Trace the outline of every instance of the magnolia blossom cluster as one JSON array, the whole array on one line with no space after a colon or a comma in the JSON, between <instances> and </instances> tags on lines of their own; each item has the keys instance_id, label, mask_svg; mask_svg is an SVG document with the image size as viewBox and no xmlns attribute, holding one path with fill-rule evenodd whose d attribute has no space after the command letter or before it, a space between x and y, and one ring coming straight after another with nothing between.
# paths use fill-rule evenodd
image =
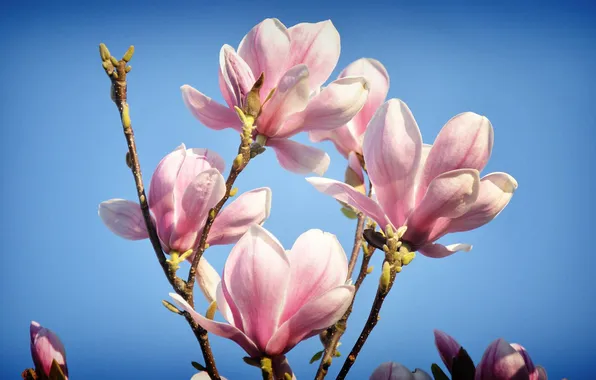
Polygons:
<instances>
[{"instance_id":1,"label":"magnolia blossom cluster","mask_svg":"<svg viewBox=\"0 0 596 380\"><path fill-rule=\"evenodd\" d=\"M400 243L433 259L472 249L468 244L441 245L437 240L452 232L470 231L491 221L506 207L518 185L513 177L502 171L479 176L488 162L493 146L493 127L486 117L467 111L449 120L431 145L424 143L417 123L407 105L399 99L387 99L390 81L386 68L377 60L363 57L347 66L336 79L325 86L340 56L340 35L331 22L303 23L287 28L278 19L266 19L250 30L236 48L224 44L219 55L219 86L224 103L219 103L191 86L181 86L183 101L194 116L206 127L217 130L229 128L245 134L247 117L251 120L250 140L261 150L272 148L280 165L292 173L324 175L330 161L328 153L290 139L305 131L313 143L329 140L348 161L345 181L316 177L306 178L312 186L376 222L380 235L403 228ZM197 312L182 294L170 293L174 302L208 333L233 340L253 359L270 358L275 379L293 375L285 355L301 341L317 335L336 323L350 307L356 291L349 274L346 253L333 234L314 229L302 233L288 250L262 225L270 215L272 191L265 186L235 196L215 217L206 238L207 246L233 244L221 275L201 255L195 277L207 301L216 307L224 321ZM230 190L224 177L225 161L215 152L205 148L191 148L181 145L163 158L152 175L148 193L149 221L137 202L114 198L99 204L99 217L112 232L130 241L150 238L149 230L154 225L161 247L175 267L185 259L192 263L211 213ZM491 345L475 372L476 379L510 379L514 370L531 379L545 379L544 371L534 366L523 348L500 340ZM32 353L37 367L47 370L49 358L55 359L67 375L63 346L53 334L36 332L35 340L32 327ZM411 372L397 363L385 363L375 370L370 379L426 379L431 377L421 369ZM461 347L444 333L437 332L437 347L449 372ZM365 175L371 182L370 195L365 194ZM198 373L193 379L209 378L206 373Z\"/></svg>"}]
</instances>

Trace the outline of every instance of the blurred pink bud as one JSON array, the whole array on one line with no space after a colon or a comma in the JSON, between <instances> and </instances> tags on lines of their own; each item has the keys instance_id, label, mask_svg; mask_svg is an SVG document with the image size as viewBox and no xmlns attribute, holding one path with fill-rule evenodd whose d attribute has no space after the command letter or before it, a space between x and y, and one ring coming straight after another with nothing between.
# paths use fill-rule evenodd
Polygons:
<instances>
[{"instance_id":1,"label":"blurred pink bud","mask_svg":"<svg viewBox=\"0 0 596 380\"><path fill-rule=\"evenodd\" d=\"M406 367L398 363L394 362L386 362L377 367L370 377L370 380L432 380L432 377L427 373L420 369L416 369L413 373Z\"/></svg>"},{"instance_id":2,"label":"blurred pink bud","mask_svg":"<svg viewBox=\"0 0 596 380\"><path fill-rule=\"evenodd\" d=\"M363 154L369 178L374 188L377 200L373 201L345 183L324 178L306 178L316 189L363 212L384 228L388 225L396 228L404 225L408 227L404 239L412 249L430 257L441 258L459 251L469 251L472 247L467 244L454 244L446 246L434 242L448 233L472 230L490 222L505 208L517 187L516 179L505 173L492 173L480 178L479 173L487 163L493 147L493 128L487 118L470 112L463 113L451 119L442 129L432 147L423 144L419 128L407 105L398 99L391 99L380 107L371 120L364 135Z\"/></svg>"},{"instance_id":3,"label":"blurred pink bud","mask_svg":"<svg viewBox=\"0 0 596 380\"><path fill-rule=\"evenodd\" d=\"M56 360L57 364L61 367L63 373L68 377L68 369L66 363L66 358L65 349L62 343L56 334L50 330L41 326L38 322L32 321L30 327L30 345L32 358L34 362L36 371L40 375L49 376L53 361Z\"/></svg>"},{"instance_id":4,"label":"blurred pink bud","mask_svg":"<svg viewBox=\"0 0 596 380\"><path fill-rule=\"evenodd\" d=\"M453 359L458 356L461 346L456 340L449 335L443 332L438 330L434 330L435 344L442 360L445 365L450 372L452 372Z\"/></svg>"},{"instance_id":5,"label":"blurred pink bud","mask_svg":"<svg viewBox=\"0 0 596 380\"><path fill-rule=\"evenodd\" d=\"M320 91L320 86L326 81L336 65L340 55L340 36L332 22L301 23L287 29L278 19L270 18L253 27L240 43L236 52L232 46L224 45L220 52L219 84L226 105L220 104L188 85L181 86L183 100L193 115L208 128L219 130L226 128L242 129L242 125L235 112L234 107L245 108L248 94L259 77L264 73L264 81L259 93L262 106L256 125L255 135L266 136L266 145L273 149L281 166L290 171L303 174L313 172L322 176L329 164L329 156L322 151L288 139L302 131L326 131L341 127L354 118L365 104L368 94L368 84L362 76L345 76L331 83Z\"/></svg>"},{"instance_id":6,"label":"blurred pink bud","mask_svg":"<svg viewBox=\"0 0 596 380\"><path fill-rule=\"evenodd\" d=\"M476 369L475 380L547 380L546 373L542 367L535 367L526 350L521 346L517 344L509 344L503 339L498 339L489 345Z\"/></svg>"},{"instance_id":7,"label":"blurred pink bud","mask_svg":"<svg viewBox=\"0 0 596 380\"><path fill-rule=\"evenodd\" d=\"M253 224L232 250L224 267L222 279L216 295L217 307L228 323L215 322L197 313L186 301L176 294L170 294L180 307L190 313L194 320L212 334L231 339L241 346L251 357L256 358L267 355L277 360L301 341L319 333L339 320L350 304L354 293L354 286L346 285L347 261L344 251L334 235L317 230L309 230L300 236L289 251L285 251L277 239L262 227Z\"/></svg>"}]
</instances>

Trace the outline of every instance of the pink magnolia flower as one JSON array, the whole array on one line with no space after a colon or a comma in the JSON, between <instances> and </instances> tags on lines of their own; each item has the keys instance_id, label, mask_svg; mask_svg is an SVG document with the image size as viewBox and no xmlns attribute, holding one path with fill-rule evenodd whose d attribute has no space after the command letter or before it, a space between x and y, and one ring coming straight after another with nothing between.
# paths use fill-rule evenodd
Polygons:
<instances>
[{"instance_id":1,"label":"pink magnolia flower","mask_svg":"<svg viewBox=\"0 0 596 380\"><path fill-rule=\"evenodd\" d=\"M251 358L259 358L266 355L283 363L285 354L301 341L318 334L341 318L351 302L355 287L346 284L347 264L345 253L334 235L317 230L310 230L302 234L296 241L291 250L286 251L275 237L258 225L253 225L232 249L224 268L222 280L217 292L217 307L228 323L221 323L206 318L198 313L177 294L170 294L180 307L190 313L194 320L210 333L233 340L243 348Z\"/></svg>"},{"instance_id":2,"label":"pink magnolia flower","mask_svg":"<svg viewBox=\"0 0 596 380\"><path fill-rule=\"evenodd\" d=\"M309 134L311 141L318 142L326 140L330 140L344 157L348 158L348 155L352 152L362 155L362 142L364 133L369 122L376 111L385 101L389 88L390 81L389 76L385 68L379 61L369 58L361 58L347 66L340 74L338 79L354 76L360 76L364 77L369 85L369 93L365 104L355 117L344 125L338 128L331 130L323 130L311 131Z\"/></svg>"},{"instance_id":3,"label":"pink magnolia flower","mask_svg":"<svg viewBox=\"0 0 596 380\"><path fill-rule=\"evenodd\" d=\"M390 225L395 228L405 225L409 228L403 238L412 249L430 257L441 258L460 250L469 251L472 247L467 244L456 244L445 246L434 242L448 233L475 229L494 219L508 203L517 187L517 181L509 174L500 172L488 174L481 179L478 172L487 164L493 145L493 129L487 118L470 112L460 114L448 121L437 137L433 145L424 145L416 121L405 103L396 99L391 99L382 105L371 120L364 137L363 153L369 176L375 190L376 201L369 199L345 183L323 178L306 178L316 189L360 210L384 227Z\"/></svg>"},{"instance_id":4,"label":"pink magnolia flower","mask_svg":"<svg viewBox=\"0 0 596 380\"><path fill-rule=\"evenodd\" d=\"M225 180L222 174L225 165L223 159L216 153L207 149L187 149L183 144L162 159L152 176L148 198L149 205L163 249L168 253L181 254L198 246L202 231L209 212L221 199L226 191ZM246 231L251 224L261 224L269 216L271 197L270 188L259 188L242 194L221 211L215 220L209 234L207 244L214 245L235 243ZM99 215L106 226L117 235L130 240L148 239L148 232L138 203L121 199L113 199L100 203L99 208ZM219 280L219 276L206 260L201 258L197 271L199 284L210 300L214 299L215 288Z\"/></svg>"},{"instance_id":5,"label":"pink magnolia flower","mask_svg":"<svg viewBox=\"0 0 596 380\"><path fill-rule=\"evenodd\" d=\"M34 362L36 371L40 375L49 377L53 361L56 360L57 364L61 367L63 373L68 377L68 370L66 360L65 348L57 335L50 330L41 326L38 322L32 321L30 327L30 345L32 358Z\"/></svg>"},{"instance_id":6,"label":"pink magnolia flower","mask_svg":"<svg viewBox=\"0 0 596 380\"><path fill-rule=\"evenodd\" d=\"M288 29L278 19L266 19L257 25L242 39L237 52L230 45L224 45L220 52L219 86L227 106L220 104L188 85L182 86L182 95L185 103L195 117L209 128L219 130L226 128L241 130L242 125L233 106L243 109L246 104L246 98L259 76L264 73L264 81L260 90L261 112L256 121L255 135L262 135L267 145L273 149L281 166L290 171L304 174L312 172L322 175L329 165L329 156L320 150L288 139L301 131L331 130L345 124L355 116L365 103L368 92L366 80L361 77L344 77L333 82L320 92L318 90L334 69L340 55L340 36L331 21L298 24Z\"/></svg>"},{"instance_id":7,"label":"pink magnolia flower","mask_svg":"<svg viewBox=\"0 0 596 380\"><path fill-rule=\"evenodd\" d=\"M394 362L386 362L377 367L370 377L370 380L432 380L432 378L429 374L424 371L420 369L416 369L413 373L406 367L398 363Z\"/></svg>"},{"instance_id":8,"label":"pink magnolia flower","mask_svg":"<svg viewBox=\"0 0 596 380\"><path fill-rule=\"evenodd\" d=\"M503 339L497 339L489 345L476 369L475 376L475 380L537 380L547 380L546 371L541 366L535 367L527 351L521 346L517 344L509 344Z\"/></svg>"},{"instance_id":9,"label":"pink magnolia flower","mask_svg":"<svg viewBox=\"0 0 596 380\"><path fill-rule=\"evenodd\" d=\"M443 362L449 371L452 372L452 366L454 358L458 356L461 346L456 340L449 335L443 332L438 330L434 330L435 344L438 351Z\"/></svg>"}]
</instances>

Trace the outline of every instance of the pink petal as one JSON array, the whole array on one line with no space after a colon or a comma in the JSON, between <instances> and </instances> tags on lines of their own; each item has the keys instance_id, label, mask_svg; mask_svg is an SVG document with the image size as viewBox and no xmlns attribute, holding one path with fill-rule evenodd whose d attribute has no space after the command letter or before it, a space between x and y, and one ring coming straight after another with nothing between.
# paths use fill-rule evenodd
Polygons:
<instances>
[{"instance_id":1,"label":"pink petal","mask_svg":"<svg viewBox=\"0 0 596 380\"><path fill-rule=\"evenodd\" d=\"M443 258L448 256L456 252L461 251L469 252L472 248L472 245L459 243L446 246L436 243L431 243L425 245L418 249L419 252L428 257L435 258Z\"/></svg>"},{"instance_id":2,"label":"pink petal","mask_svg":"<svg viewBox=\"0 0 596 380\"><path fill-rule=\"evenodd\" d=\"M290 277L290 264L283 248L274 236L258 225L252 225L232 250L225 265L223 279L226 288L240 315L245 334L251 338L260 349L264 349L267 343L277 328L284 306L287 289Z\"/></svg>"},{"instance_id":3,"label":"pink petal","mask_svg":"<svg viewBox=\"0 0 596 380\"><path fill-rule=\"evenodd\" d=\"M310 99L307 106L303 111L293 115L284 122L282 126L275 135L277 137L289 137L303 131L318 130L331 130L342 126L348 122L360 111L366 100L368 95L368 85L366 81L363 77L347 77L335 81L326 87L317 95Z\"/></svg>"},{"instance_id":4,"label":"pink petal","mask_svg":"<svg viewBox=\"0 0 596 380\"><path fill-rule=\"evenodd\" d=\"M458 356L461 346L456 340L449 335L443 332L438 330L434 330L435 345L443 362L449 371L450 373L452 370L452 366L453 358Z\"/></svg>"},{"instance_id":5,"label":"pink petal","mask_svg":"<svg viewBox=\"0 0 596 380\"><path fill-rule=\"evenodd\" d=\"M335 235L316 229L311 229L298 237L288 255L291 267L290 281L284 310L280 322L285 322L309 301L338 286L346 283L348 265L346 255Z\"/></svg>"},{"instance_id":6,"label":"pink petal","mask_svg":"<svg viewBox=\"0 0 596 380\"><path fill-rule=\"evenodd\" d=\"M319 87L327 80L334 69L338 61L340 53L340 37L338 32L331 21L327 20L322 22L314 23L300 23L288 29L291 41L289 65L291 66L303 63L307 65L311 73L310 82L310 88L313 89Z\"/></svg>"},{"instance_id":7,"label":"pink petal","mask_svg":"<svg viewBox=\"0 0 596 380\"><path fill-rule=\"evenodd\" d=\"M242 128L242 124L234 110L224 106L214 101L210 98L188 85L183 85L181 88L183 100L186 106L199 121L207 127L216 130L221 130L227 128L232 128L240 131Z\"/></svg>"},{"instance_id":8,"label":"pink petal","mask_svg":"<svg viewBox=\"0 0 596 380\"><path fill-rule=\"evenodd\" d=\"M538 373L538 379L536 380L548 380L547 374L545 369L541 366L537 366L536 369L536 370Z\"/></svg>"},{"instance_id":9,"label":"pink petal","mask_svg":"<svg viewBox=\"0 0 596 380\"><path fill-rule=\"evenodd\" d=\"M257 357L261 354L254 342L241 331L235 327L231 325L214 321L206 318L195 311L180 295L173 293L168 293L179 307L190 314L194 321L210 333L225 338L233 340L245 350L250 357Z\"/></svg>"},{"instance_id":10,"label":"pink petal","mask_svg":"<svg viewBox=\"0 0 596 380\"><path fill-rule=\"evenodd\" d=\"M509 202L518 186L517 181L511 176L506 173L499 172L489 174L481 179L478 198L467 213L460 217L452 220L449 225L449 232L467 231L477 228L493 220L505 207Z\"/></svg>"},{"instance_id":11,"label":"pink petal","mask_svg":"<svg viewBox=\"0 0 596 380\"><path fill-rule=\"evenodd\" d=\"M200 230L206 220L209 210L215 206L222 198L226 191L225 179L217 169L212 168L200 173L186 188L182 197L181 208L176 210L176 225L170 238L169 245L171 249L181 252L196 248L196 241L202 231Z\"/></svg>"},{"instance_id":12,"label":"pink petal","mask_svg":"<svg viewBox=\"0 0 596 380\"><path fill-rule=\"evenodd\" d=\"M261 89L261 99L264 99L272 89L276 87L286 68L293 66L288 64L290 49L290 36L285 26L277 18L268 18L252 28L250 32L243 38L238 48L238 54L248 65L251 69L255 78L258 78L264 72L264 83Z\"/></svg>"},{"instance_id":13,"label":"pink petal","mask_svg":"<svg viewBox=\"0 0 596 380\"><path fill-rule=\"evenodd\" d=\"M220 282L216 288L216 300L218 309L227 322L232 325L242 330L242 326L237 325L235 322L234 316L230 305L223 290L223 282ZM236 311L237 313L237 308Z\"/></svg>"},{"instance_id":14,"label":"pink petal","mask_svg":"<svg viewBox=\"0 0 596 380\"><path fill-rule=\"evenodd\" d=\"M330 326L339 320L348 308L354 295L354 286L350 285L343 285L330 290L305 304L297 313L279 327L267 345L266 349L266 353L270 355L276 355L288 352L292 348L302 340L313 335L311 333L320 331Z\"/></svg>"},{"instance_id":15,"label":"pink petal","mask_svg":"<svg viewBox=\"0 0 596 380\"><path fill-rule=\"evenodd\" d=\"M31 321L30 326L30 344L34 344L33 343L37 334L41 331L42 327L39 323L35 321Z\"/></svg>"},{"instance_id":16,"label":"pink petal","mask_svg":"<svg viewBox=\"0 0 596 380\"><path fill-rule=\"evenodd\" d=\"M540 371L534 364L529 354L526 349L522 346L513 342L511 345L523 358L527 369L530 375L530 380L539 380L541 375Z\"/></svg>"},{"instance_id":17,"label":"pink petal","mask_svg":"<svg viewBox=\"0 0 596 380\"><path fill-rule=\"evenodd\" d=\"M212 267L204 257L201 257L197 266L196 279L198 285L209 304L210 303L216 300L216 296L217 288L221 280L219 275L216 270Z\"/></svg>"},{"instance_id":18,"label":"pink petal","mask_svg":"<svg viewBox=\"0 0 596 380\"><path fill-rule=\"evenodd\" d=\"M475 380L520 380L529 378L529 374L526 368L523 357L510 345L503 339L498 339L491 343L484 353L482 358L476 369Z\"/></svg>"},{"instance_id":19,"label":"pink petal","mask_svg":"<svg viewBox=\"0 0 596 380\"><path fill-rule=\"evenodd\" d=\"M425 372L417 368L413 373L406 367L398 363L394 362L386 362L377 367L369 379L372 380L432 380L432 377Z\"/></svg>"},{"instance_id":20,"label":"pink petal","mask_svg":"<svg viewBox=\"0 0 596 380\"><path fill-rule=\"evenodd\" d=\"M362 183L364 182L364 177L362 165L361 166L360 160L354 152L350 152L348 156L348 166L355 172Z\"/></svg>"},{"instance_id":21,"label":"pink petal","mask_svg":"<svg viewBox=\"0 0 596 380\"><path fill-rule=\"evenodd\" d=\"M102 202L99 206L98 213L104 224L115 234L126 239L133 240L148 239L148 234L145 222L139 204L131 201L120 199L112 199Z\"/></svg>"},{"instance_id":22,"label":"pink petal","mask_svg":"<svg viewBox=\"0 0 596 380\"><path fill-rule=\"evenodd\" d=\"M408 229L404 239L414 245L413 250L432 242L435 237L430 235L436 222L441 218L456 218L466 213L478 197L480 179L478 171L474 169L459 169L442 174L434 179L430 184L424 197L418 206L414 209L406 222Z\"/></svg>"},{"instance_id":23,"label":"pink petal","mask_svg":"<svg viewBox=\"0 0 596 380\"><path fill-rule=\"evenodd\" d=\"M346 203L364 213L375 221L384 228L389 224L389 222L383 211L377 203L348 185L342 182L325 178L311 177L305 179L310 183L319 191L323 193L331 196L341 202Z\"/></svg>"},{"instance_id":24,"label":"pink petal","mask_svg":"<svg viewBox=\"0 0 596 380\"><path fill-rule=\"evenodd\" d=\"M360 111L349 124L352 131L355 136L360 136L364 133L367 126L376 111L384 102L388 92L390 83L389 76L385 68L379 61L369 58L362 58L350 64L340 73L339 78L354 76L363 77L367 80L369 90L368 97L364 105Z\"/></svg>"},{"instance_id":25,"label":"pink petal","mask_svg":"<svg viewBox=\"0 0 596 380\"><path fill-rule=\"evenodd\" d=\"M30 347L33 361L37 370L48 376L50 372L52 364L54 360L59 364L65 375L68 375L68 370L66 362L66 357L64 345L56 334L52 331L39 325L37 322L31 322L30 333L32 339ZM32 335L35 330L35 336Z\"/></svg>"},{"instance_id":26,"label":"pink petal","mask_svg":"<svg viewBox=\"0 0 596 380\"><path fill-rule=\"evenodd\" d=\"M215 220L208 236L208 243L211 245L222 245L235 243L247 230L253 224L262 224L269 217L271 205L271 190L268 188L258 188L240 195L231 203L221 211Z\"/></svg>"},{"instance_id":27,"label":"pink petal","mask_svg":"<svg viewBox=\"0 0 596 380\"><path fill-rule=\"evenodd\" d=\"M435 140L423 171L417 197L421 199L429 183L437 176L448 171L465 168L475 169L481 171L489 160L493 144L493 127L487 118L471 112L466 112L456 116L446 123Z\"/></svg>"},{"instance_id":28,"label":"pink petal","mask_svg":"<svg viewBox=\"0 0 596 380\"><path fill-rule=\"evenodd\" d=\"M293 114L302 111L307 106L310 96L310 91L308 87L308 79L309 73L306 65L297 65L288 70L280 80L278 85L270 100L264 105L257 121L257 132L268 137L272 137L276 136L286 119Z\"/></svg>"},{"instance_id":29,"label":"pink petal","mask_svg":"<svg viewBox=\"0 0 596 380\"><path fill-rule=\"evenodd\" d=\"M303 174L314 173L318 175L323 175L329 166L330 158L324 151L293 141L286 139L269 139L266 145L272 147L279 163L285 169L298 174Z\"/></svg>"},{"instance_id":30,"label":"pink petal","mask_svg":"<svg viewBox=\"0 0 596 380\"><path fill-rule=\"evenodd\" d=\"M209 380L211 379L210 375L206 372L202 371L204 372L200 372L192 376L193 377L189 380ZM219 377L223 380L227 380L225 377L221 376Z\"/></svg>"},{"instance_id":31,"label":"pink petal","mask_svg":"<svg viewBox=\"0 0 596 380\"><path fill-rule=\"evenodd\" d=\"M336 149L345 157L347 157L349 153L353 151L362 154L361 141L352 132L348 124L332 130L315 130L309 132L309 137L312 142L319 142L327 140L332 141Z\"/></svg>"},{"instance_id":32,"label":"pink petal","mask_svg":"<svg viewBox=\"0 0 596 380\"><path fill-rule=\"evenodd\" d=\"M184 165L189 165L186 161L192 158L196 160L195 167L195 175L197 175L202 171L206 170L212 167L223 173L225 169L225 162L221 156L214 151L207 148L191 148L186 150L186 156L185 160ZM206 161L202 163L198 161ZM200 171L199 168L203 168Z\"/></svg>"},{"instance_id":33,"label":"pink petal","mask_svg":"<svg viewBox=\"0 0 596 380\"><path fill-rule=\"evenodd\" d=\"M234 49L230 45L225 45L221 48L220 55L220 72L224 87L220 87L228 105L231 109L235 106L242 108L247 94L252 88L255 82L255 78L250 68L244 60L237 55Z\"/></svg>"},{"instance_id":34,"label":"pink petal","mask_svg":"<svg viewBox=\"0 0 596 380\"><path fill-rule=\"evenodd\" d=\"M422 148L422 141L419 129L414 118L406 104L397 99L391 99L380 107L373 117L364 136L363 149L365 161L370 179L375 189L379 203L393 224L398 227L404 224L406 218L413 206L413 197L414 183L420 160Z\"/></svg>"},{"instance_id":35,"label":"pink petal","mask_svg":"<svg viewBox=\"0 0 596 380\"><path fill-rule=\"evenodd\" d=\"M433 380L433 377L426 372L420 369L421 368L417 368L412 372L413 378L413 380Z\"/></svg>"},{"instance_id":36,"label":"pink petal","mask_svg":"<svg viewBox=\"0 0 596 380\"><path fill-rule=\"evenodd\" d=\"M291 375L292 380L296 380L297 379L292 370L286 357L282 355L283 356L277 356L273 358L272 365L275 379L284 379L286 373Z\"/></svg>"}]
</instances>

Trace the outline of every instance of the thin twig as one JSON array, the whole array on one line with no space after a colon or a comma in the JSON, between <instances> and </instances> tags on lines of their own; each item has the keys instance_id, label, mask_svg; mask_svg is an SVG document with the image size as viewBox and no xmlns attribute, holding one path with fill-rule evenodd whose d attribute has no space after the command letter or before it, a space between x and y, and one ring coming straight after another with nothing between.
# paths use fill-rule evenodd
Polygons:
<instances>
[{"instance_id":1,"label":"thin twig","mask_svg":"<svg viewBox=\"0 0 596 380\"><path fill-rule=\"evenodd\" d=\"M347 278L351 278L360 250L361 245L362 241L362 235L364 228L364 224L366 217L362 212L358 213L358 218L356 230L354 239L354 243L350 259L348 267L348 271Z\"/></svg>"},{"instance_id":2,"label":"thin twig","mask_svg":"<svg viewBox=\"0 0 596 380\"><path fill-rule=\"evenodd\" d=\"M126 156L126 163L130 167L135 181L139 202L150 240L154 251L165 275L176 293L184 297L187 291L185 282L178 277L173 266L168 265L165 254L162 249L157 232L152 220L142 178L141 169L129 112L129 106L127 102L127 83L126 78L131 69L127 64L135 51L132 45L121 60L114 58L104 44L100 44L100 52L103 67L111 81L112 98L119 111L124 134L128 145L128 152ZM208 339L207 332L200 326L195 323L190 316L185 316L199 342L206 365L207 372L212 379L220 380Z\"/></svg>"}]
</instances>

